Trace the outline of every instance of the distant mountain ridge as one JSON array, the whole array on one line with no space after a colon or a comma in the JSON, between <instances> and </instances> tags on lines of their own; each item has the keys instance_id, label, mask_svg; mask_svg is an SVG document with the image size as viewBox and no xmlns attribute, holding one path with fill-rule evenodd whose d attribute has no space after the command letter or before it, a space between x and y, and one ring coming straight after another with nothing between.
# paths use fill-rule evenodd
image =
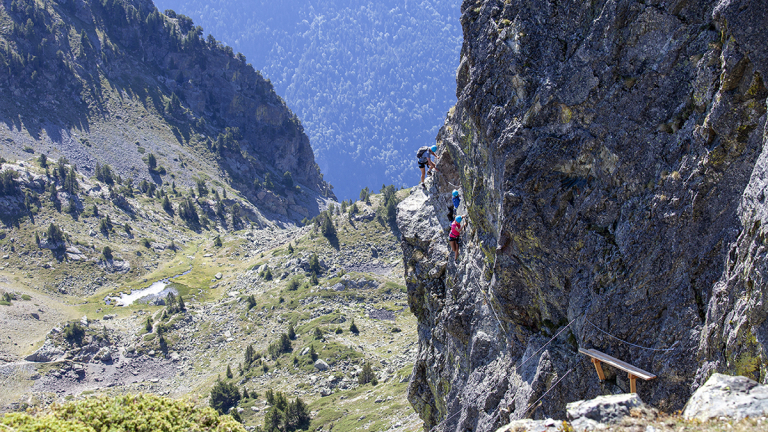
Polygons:
<instances>
[{"instance_id":1,"label":"distant mountain ridge","mask_svg":"<svg viewBox=\"0 0 768 432\"><path fill-rule=\"evenodd\" d=\"M419 1L388 0L383 2L321 1L292 2L284 1L238 1L162 0L157 3L160 9L170 9L189 16L209 33L246 55L247 59L269 79L298 115L307 131L318 162L341 199L356 197L363 186L377 189L384 183L402 186L415 184L419 175L412 162L415 149L433 140L443 122L445 113L455 102L455 71L458 64L462 35L459 20L459 2L455 0Z\"/></svg>"},{"instance_id":2,"label":"distant mountain ridge","mask_svg":"<svg viewBox=\"0 0 768 432\"><path fill-rule=\"evenodd\" d=\"M150 0L45 1L15 0L2 2L0 40L0 111L2 144L0 152L7 157L24 158L23 151L48 153L52 157L65 156L87 175L93 174L97 164L110 164L120 175L138 181L142 179L191 186L197 179L210 180L222 187L226 182L259 207L278 215L299 219L319 212L313 194L333 195L323 178L300 122L265 79L230 48L211 38L203 39L202 29L186 17L161 14ZM148 155L153 154L164 172L154 171L147 164Z\"/></svg>"}]
</instances>

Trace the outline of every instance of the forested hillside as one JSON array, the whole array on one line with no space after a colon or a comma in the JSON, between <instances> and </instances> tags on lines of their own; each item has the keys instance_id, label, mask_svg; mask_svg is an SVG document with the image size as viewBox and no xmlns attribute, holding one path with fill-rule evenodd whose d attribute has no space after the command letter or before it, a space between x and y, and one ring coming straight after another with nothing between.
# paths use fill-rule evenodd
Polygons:
<instances>
[{"instance_id":1,"label":"forested hillside","mask_svg":"<svg viewBox=\"0 0 768 432\"><path fill-rule=\"evenodd\" d=\"M172 9L191 18L213 36L243 53L250 62L268 78L301 120L314 150L317 162L341 199L355 196L363 186L379 188L382 183L401 185L414 184L418 179L411 162L416 148L433 140L448 108L455 103L455 76L461 39L459 2L455 0L408 2L403 0L369 1L244 1L162 0L157 2L158 9Z\"/></svg>"}]
</instances>

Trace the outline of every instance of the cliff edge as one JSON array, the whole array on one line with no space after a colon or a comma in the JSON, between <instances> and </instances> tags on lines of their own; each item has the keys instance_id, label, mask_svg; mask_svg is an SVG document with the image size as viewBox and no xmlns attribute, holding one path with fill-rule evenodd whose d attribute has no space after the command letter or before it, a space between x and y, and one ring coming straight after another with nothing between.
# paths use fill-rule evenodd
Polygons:
<instances>
[{"instance_id":1,"label":"cliff edge","mask_svg":"<svg viewBox=\"0 0 768 432\"><path fill-rule=\"evenodd\" d=\"M637 385L642 400L666 412L681 409L692 393L714 372L744 375L765 383L767 333L765 291L765 189L768 182L768 157L765 153L768 51L765 31L768 12L757 0L689 1L600 0L589 2L466 0L462 6L463 45L457 77L457 101L437 137L440 157L437 176L401 203L398 212L410 306L418 318L419 354L410 382L409 398L429 429L489 431L518 418L565 418L565 403L629 390L627 375L606 366L607 379L601 384L592 365L576 349L594 348L656 374L659 378ZM454 263L447 244L449 194L455 188L461 191L468 220L459 263Z\"/></svg>"}]
</instances>

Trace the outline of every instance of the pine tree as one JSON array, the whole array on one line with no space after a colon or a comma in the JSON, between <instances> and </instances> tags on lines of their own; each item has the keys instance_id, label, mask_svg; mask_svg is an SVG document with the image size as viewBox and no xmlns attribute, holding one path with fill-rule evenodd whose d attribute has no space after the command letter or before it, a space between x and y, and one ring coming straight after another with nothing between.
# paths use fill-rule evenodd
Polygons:
<instances>
[{"instance_id":1,"label":"pine tree","mask_svg":"<svg viewBox=\"0 0 768 432\"><path fill-rule=\"evenodd\" d=\"M232 373L230 365L228 363L226 373L226 377L230 379L233 378L233 373Z\"/></svg>"},{"instance_id":2,"label":"pine tree","mask_svg":"<svg viewBox=\"0 0 768 432\"><path fill-rule=\"evenodd\" d=\"M149 153L147 157L147 162L148 168L150 172L154 172L156 170L157 166L157 161L155 155L151 153Z\"/></svg>"},{"instance_id":3,"label":"pine tree","mask_svg":"<svg viewBox=\"0 0 768 432\"><path fill-rule=\"evenodd\" d=\"M359 334L359 330L354 321L352 318L351 323L349 328L350 332L351 332L356 335Z\"/></svg>"},{"instance_id":4,"label":"pine tree","mask_svg":"<svg viewBox=\"0 0 768 432\"><path fill-rule=\"evenodd\" d=\"M248 346L245 351L244 358L244 363L245 369L250 369L251 364L256 360L255 355L255 351L253 347L253 345L248 345Z\"/></svg>"},{"instance_id":5,"label":"pine tree","mask_svg":"<svg viewBox=\"0 0 768 432\"><path fill-rule=\"evenodd\" d=\"M173 208L167 196L164 196L162 203L162 207L167 213L172 214L173 214Z\"/></svg>"},{"instance_id":6,"label":"pine tree","mask_svg":"<svg viewBox=\"0 0 768 432\"><path fill-rule=\"evenodd\" d=\"M217 381L212 390L209 401L210 406L221 414L227 413L229 409L237 405L241 398L240 392L239 392L234 384Z\"/></svg>"},{"instance_id":7,"label":"pine tree","mask_svg":"<svg viewBox=\"0 0 768 432\"><path fill-rule=\"evenodd\" d=\"M151 318L152 317L147 317L147 320L145 326L147 333L151 333L153 329L153 324Z\"/></svg>"},{"instance_id":8,"label":"pine tree","mask_svg":"<svg viewBox=\"0 0 768 432\"><path fill-rule=\"evenodd\" d=\"M314 253L310 256L309 261L309 271L313 273L317 274L321 273L322 269L319 263L319 259L316 253Z\"/></svg>"},{"instance_id":9,"label":"pine tree","mask_svg":"<svg viewBox=\"0 0 768 432\"><path fill-rule=\"evenodd\" d=\"M370 382L376 385L377 384L377 380L370 364L371 363L366 363L363 367L362 372L358 376L358 382L361 386Z\"/></svg>"}]
</instances>

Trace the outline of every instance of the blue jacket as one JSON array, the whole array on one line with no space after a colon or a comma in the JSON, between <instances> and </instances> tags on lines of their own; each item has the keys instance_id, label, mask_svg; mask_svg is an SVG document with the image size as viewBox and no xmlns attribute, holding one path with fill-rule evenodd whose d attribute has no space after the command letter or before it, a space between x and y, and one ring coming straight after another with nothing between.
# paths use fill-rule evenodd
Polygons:
<instances>
[{"instance_id":1,"label":"blue jacket","mask_svg":"<svg viewBox=\"0 0 768 432\"><path fill-rule=\"evenodd\" d=\"M461 201L459 196L456 196L452 198L453 202L453 205L456 210L459 206Z\"/></svg>"}]
</instances>

